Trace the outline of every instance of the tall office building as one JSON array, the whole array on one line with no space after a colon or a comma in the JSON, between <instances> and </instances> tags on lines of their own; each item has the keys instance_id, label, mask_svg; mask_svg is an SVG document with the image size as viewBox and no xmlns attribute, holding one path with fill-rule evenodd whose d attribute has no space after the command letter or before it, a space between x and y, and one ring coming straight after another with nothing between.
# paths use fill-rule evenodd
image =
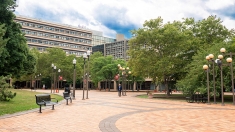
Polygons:
<instances>
[{"instance_id":1,"label":"tall office building","mask_svg":"<svg viewBox=\"0 0 235 132\"><path fill-rule=\"evenodd\" d=\"M44 52L46 48L57 47L63 49L66 53L67 55L71 54L75 54L77 56L82 56L87 50L91 50L92 52L92 31L87 29L80 28L68 25L49 22L38 20L40 19L35 19L18 15L17 14L15 21L21 24L22 26L22 32L24 32L27 39L27 43L30 48L35 48L42 52Z\"/></svg>"},{"instance_id":2,"label":"tall office building","mask_svg":"<svg viewBox=\"0 0 235 132\"><path fill-rule=\"evenodd\" d=\"M124 39L126 40L122 40L111 43L108 43L104 44L104 56L111 55L115 58L113 59L123 59L127 61L128 59L129 61L129 56L127 55L127 51L129 48L128 44L128 40Z\"/></svg>"},{"instance_id":3,"label":"tall office building","mask_svg":"<svg viewBox=\"0 0 235 132\"><path fill-rule=\"evenodd\" d=\"M116 39L107 37L104 37L102 32L100 31L91 30L92 32L92 46L101 45L107 43L112 43L116 41Z\"/></svg>"},{"instance_id":4,"label":"tall office building","mask_svg":"<svg viewBox=\"0 0 235 132\"><path fill-rule=\"evenodd\" d=\"M127 55L127 51L129 48L128 44L128 40L123 37L125 36L121 34L117 34L116 36L116 40L119 40L114 42L109 43L105 43L101 45L97 45L92 47L93 51L94 52L98 52L98 51L103 53L104 56L111 55L115 58L113 59L120 59L129 60L129 56Z\"/></svg>"}]
</instances>

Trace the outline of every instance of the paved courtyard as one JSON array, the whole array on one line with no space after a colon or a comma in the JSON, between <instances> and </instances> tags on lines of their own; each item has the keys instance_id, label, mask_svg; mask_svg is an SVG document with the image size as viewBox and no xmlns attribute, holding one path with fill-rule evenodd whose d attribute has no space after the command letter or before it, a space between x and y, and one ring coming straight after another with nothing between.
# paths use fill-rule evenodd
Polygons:
<instances>
[{"instance_id":1,"label":"paved courtyard","mask_svg":"<svg viewBox=\"0 0 235 132\"><path fill-rule=\"evenodd\" d=\"M55 110L51 110L51 106L43 107L42 113L38 113L39 108L32 110L11 115L0 116L0 132L190 132L235 132L235 106L229 105L221 106L221 104L213 104L209 105L201 103L188 103L185 101L173 101L158 99L146 99L136 98L135 96L139 94L144 94L146 93L131 92L127 92L127 96L118 97L117 92L102 92L93 90L89 91L89 99L82 100L82 90L76 90L76 100L73 100L73 104L66 105L65 100L55 106ZM50 93L50 90L39 90L37 91ZM61 90L59 94L63 94Z\"/></svg>"}]
</instances>

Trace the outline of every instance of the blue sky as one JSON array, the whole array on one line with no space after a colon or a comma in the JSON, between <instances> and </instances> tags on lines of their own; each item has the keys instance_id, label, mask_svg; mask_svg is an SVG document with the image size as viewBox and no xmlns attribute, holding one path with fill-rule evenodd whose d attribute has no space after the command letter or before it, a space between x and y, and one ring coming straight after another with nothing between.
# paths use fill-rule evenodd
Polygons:
<instances>
[{"instance_id":1,"label":"blue sky","mask_svg":"<svg viewBox=\"0 0 235 132\"><path fill-rule=\"evenodd\" d=\"M182 18L191 17L195 18L197 20L206 18L211 15L215 15L223 20L223 24L229 29L235 28L235 0L17 0L19 6L16 10L16 14L39 19L54 22L76 26L81 26L98 31L102 31L104 36L108 37L115 38L117 33L124 34L126 38L130 38L131 36L130 30L141 28L145 20L155 19L160 16L165 22L177 20L181 20Z\"/></svg>"}]
</instances>

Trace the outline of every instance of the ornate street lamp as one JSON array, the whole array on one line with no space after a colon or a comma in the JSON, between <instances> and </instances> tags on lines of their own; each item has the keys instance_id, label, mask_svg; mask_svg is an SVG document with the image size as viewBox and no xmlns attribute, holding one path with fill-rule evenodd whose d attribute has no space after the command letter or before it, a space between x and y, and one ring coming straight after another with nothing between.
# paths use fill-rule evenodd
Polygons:
<instances>
[{"instance_id":1,"label":"ornate street lamp","mask_svg":"<svg viewBox=\"0 0 235 132\"><path fill-rule=\"evenodd\" d=\"M85 61L87 57L87 54L85 53L83 54L84 64L84 75L83 80L84 78L83 85L83 96L82 100L84 100L84 89L86 85L85 83L86 83L85 79L86 81L85 72Z\"/></svg>"},{"instance_id":2,"label":"ornate street lamp","mask_svg":"<svg viewBox=\"0 0 235 132\"><path fill-rule=\"evenodd\" d=\"M234 95L234 83L233 70L232 62L232 58L227 58L226 61L230 64L231 76L232 86L233 100L233 105L235 105L235 101L234 98L235 100Z\"/></svg>"},{"instance_id":3,"label":"ornate street lamp","mask_svg":"<svg viewBox=\"0 0 235 132\"><path fill-rule=\"evenodd\" d=\"M34 88L35 86L34 90L37 89L37 82L36 77L38 76L35 76L35 84Z\"/></svg>"},{"instance_id":4,"label":"ornate street lamp","mask_svg":"<svg viewBox=\"0 0 235 132\"><path fill-rule=\"evenodd\" d=\"M208 65L203 65L203 69L207 72L207 88L208 92L207 90L208 98L208 103L206 104L210 105L210 92L209 88L210 90L209 83L209 70Z\"/></svg>"},{"instance_id":5,"label":"ornate street lamp","mask_svg":"<svg viewBox=\"0 0 235 132\"><path fill-rule=\"evenodd\" d=\"M224 95L223 88L224 90L223 85L223 71L222 73L223 69L222 63L223 55L218 55L218 59L215 60L215 61L218 65L220 69L221 79L221 98L222 104L220 105L224 106Z\"/></svg>"},{"instance_id":6,"label":"ornate street lamp","mask_svg":"<svg viewBox=\"0 0 235 132\"><path fill-rule=\"evenodd\" d=\"M56 84L56 66L54 66L54 92L55 94Z\"/></svg>"},{"instance_id":7,"label":"ornate street lamp","mask_svg":"<svg viewBox=\"0 0 235 132\"><path fill-rule=\"evenodd\" d=\"M38 87L39 89L41 85L40 81L41 83L41 74L42 73L38 74Z\"/></svg>"},{"instance_id":8,"label":"ornate street lamp","mask_svg":"<svg viewBox=\"0 0 235 132\"><path fill-rule=\"evenodd\" d=\"M214 56L213 54L208 54L210 55L206 56L206 61L207 59L209 63L210 60L212 62L212 66L213 78L213 84L214 98L214 104L216 104L216 94L215 81L215 75L214 70L215 72L214 65L215 61L214 58L213 60Z\"/></svg>"},{"instance_id":9,"label":"ornate street lamp","mask_svg":"<svg viewBox=\"0 0 235 132\"><path fill-rule=\"evenodd\" d=\"M73 99L75 99L75 84L76 86L75 81L75 73L76 75L75 70L76 70L75 67L76 63L76 59L74 57L73 63L74 67L74 71L73 75L74 73L73 78Z\"/></svg>"},{"instance_id":10,"label":"ornate street lamp","mask_svg":"<svg viewBox=\"0 0 235 132\"><path fill-rule=\"evenodd\" d=\"M54 64L52 62L51 67L52 68L51 75L51 92L52 94L53 81L53 72Z\"/></svg>"},{"instance_id":11,"label":"ornate street lamp","mask_svg":"<svg viewBox=\"0 0 235 132\"><path fill-rule=\"evenodd\" d=\"M226 50L225 48L221 48L220 51L222 54L223 52L223 55L229 55L230 57L225 60L229 63L230 66L231 78L232 85L231 83L232 87L233 99L233 105L235 105L234 89L234 82L233 71L232 60L232 56L235 55L235 54L231 52L226 54L225 54Z\"/></svg>"},{"instance_id":12,"label":"ornate street lamp","mask_svg":"<svg viewBox=\"0 0 235 132\"><path fill-rule=\"evenodd\" d=\"M88 98L88 94L89 82L89 75L90 77L89 70L89 58L91 51L89 49L87 52L88 63L88 67L87 70L88 68L87 73L87 83L86 81L87 87L87 95L86 99L90 99Z\"/></svg>"},{"instance_id":13,"label":"ornate street lamp","mask_svg":"<svg viewBox=\"0 0 235 132\"><path fill-rule=\"evenodd\" d=\"M120 66L122 65L118 64L118 68L122 73L122 89L123 87L122 94L124 96L126 96L126 83L125 82L127 78L128 74L131 74L131 71L129 71L129 67L124 68Z\"/></svg>"},{"instance_id":14,"label":"ornate street lamp","mask_svg":"<svg viewBox=\"0 0 235 132\"><path fill-rule=\"evenodd\" d=\"M59 88L60 88L59 84L60 80L60 74L61 70L59 68L58 71L59 75L58 82L58 88L57 86L58 90L58 94L59 92Z\"/></svg>"}]
</instances>

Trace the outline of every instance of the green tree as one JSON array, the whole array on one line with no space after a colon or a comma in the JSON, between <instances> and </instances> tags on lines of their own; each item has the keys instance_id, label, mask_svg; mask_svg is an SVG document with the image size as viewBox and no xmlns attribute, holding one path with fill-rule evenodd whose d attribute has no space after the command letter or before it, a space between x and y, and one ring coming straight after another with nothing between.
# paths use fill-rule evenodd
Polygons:
<instances>
[{"instance_id":1,"label":"green tree","mask_svg":"<svg viewBox=\"0 0 235 132\"><path fill-rule=\"evenodd\" d=\"M3 37L3 39L9 39L6 44L5 48L4 48L0 57L0 75L7 75L12 74L12 77L18 77L25 74L31 72L27 70L30 70L34 68L30 68L27 66L32 66L33 63L26 59L34 60L32 57L34 56L30 54L26 41L26 40L20 29L21 25L15 22L14 21L15 16L12 11L8 10L10 9L8 8L14 4L13 0L5 0L0 3L0 24L5 24L6 28L6 31Z\"/></svg>"},{"instance_id":2,"label":"green tree","mask_svg":"<svg viewBox=\"0 0 235 132\"><path fill-rule=\"evenodd\" d=\"M5 76L0 76L0 101L8 101L16 96L16 93L11 93L13 92L9 91L10 86L9 85L6 81L7 80L11 79L10 78L10 75L7 76L3 77Z\"/></svg>"},{"instance_id":3,"label":"green tree","mask_svg":"<svg viewBox=\"0 0 235 132\"><path fill-rule=\"evenodd\" d=\"M4 36L6 31L5 26L4 24L0 25L0 57L5 47L7 42L9 39L3 39L3 35Z\"/></svg>"},{"instance_id":4,"label":"green tree","mask_svg":"<svg viewBox=\"0 0 235 132\"><path fill-rule=\"evenodd\" d=\"M159 18L145 22L142 29L134 30L133 29L132 33L135 37L129 41L130 47L129 53L131 58L128 64L133 68L133 72L138 76L151 77L155 83L157 78L166 84L166 89L167 87L166 80L170 77L174 78L176 74L182 72L180 68L186 61L179 56L186 51L188 51L191 41L189 41L192 37L192 32L185 27L182 23L178 21L174 21L173 23L169 23L163 24L163 19Z\"/></svg>"},{"instance_id":5,"label":"green tree","mask_svg":"<svg viewBox=\"0 0 235 132\"><path fill-rule=\"evenodd\" d=\"M185 68L188 69L188 73L184 79L178 81L177 84L178 89L182 91L184 94L188 94L190 95L196 93L194 92L207 93L207 79L206 72L202 69L203 65L207 65L211 66L213 64L206 62L208 61L204 58L209 54L214 54L215 57L222 53L219 52L222 47L227 49L227 50L231 51L231 48L228 47L231 47L227 44L222 42L214 45L207 49L200 49L196 55L194 56L193 57L193 61ZM224 82L224 86L229 90L231 87L231 79L230 70L228 66L224 66L223 68L223 72L229 74L224 74L223 76ZM217 95L220 94L221 89L220 84L220 68L219 68L216 63L215 66L216 86ZM210 68L210 91L213 91L212 71L212 67L208 67ZM223 63L226 63L225 59L224 58Z\"/></svg>"}]
</instances>

